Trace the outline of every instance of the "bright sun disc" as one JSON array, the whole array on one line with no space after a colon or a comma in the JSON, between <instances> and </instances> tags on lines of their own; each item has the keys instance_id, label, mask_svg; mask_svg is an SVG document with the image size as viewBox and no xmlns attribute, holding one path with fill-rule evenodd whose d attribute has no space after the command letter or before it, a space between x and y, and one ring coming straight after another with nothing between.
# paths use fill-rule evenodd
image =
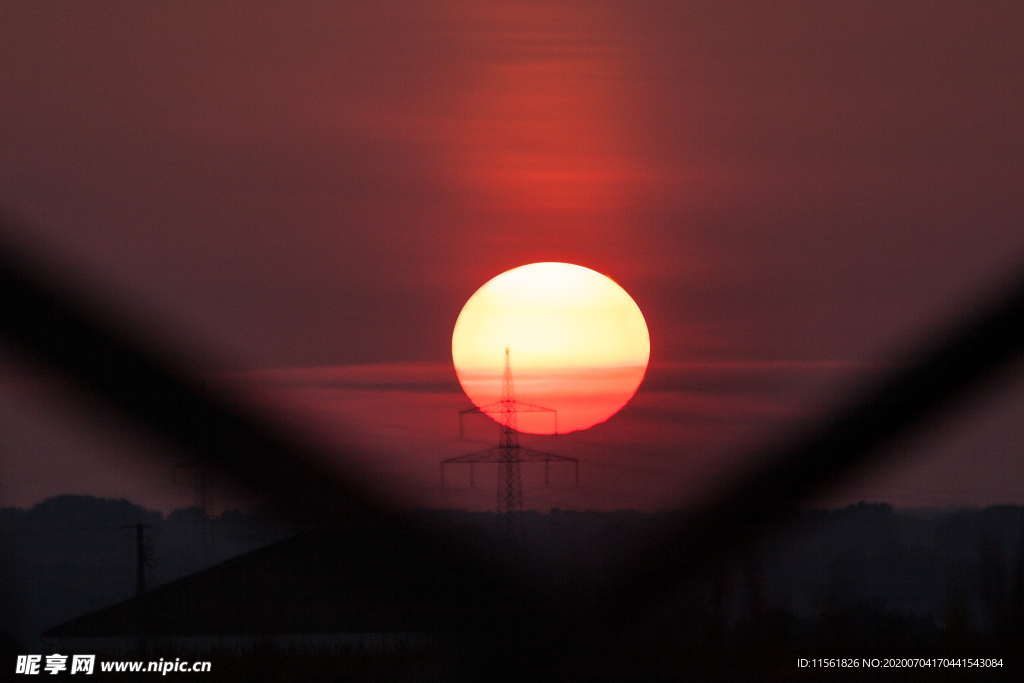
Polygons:
<instances>
[{"instance_id":1,"label":"bright sun disc","mask_svg":"<svg viewBox=\"0 0 1024 683\"><path fill-rule=\"evenodd\" d=\"M541 405L556 410L559 433L585 429L610 418L631 399L643 379L649 359L650 345L647 324L638 306L624 289L611 279L591 269L567 263L547 262L524 265L507 271L489 280L468 299L455 324L452 342L453 361L460 384L472 402L482 408L501 399L505 347L509 349L516 400ZM541 434L554 432L552 415L540 412L526 412L517 415L517 429L523 432Z\"/></svg>"}]
</instances>

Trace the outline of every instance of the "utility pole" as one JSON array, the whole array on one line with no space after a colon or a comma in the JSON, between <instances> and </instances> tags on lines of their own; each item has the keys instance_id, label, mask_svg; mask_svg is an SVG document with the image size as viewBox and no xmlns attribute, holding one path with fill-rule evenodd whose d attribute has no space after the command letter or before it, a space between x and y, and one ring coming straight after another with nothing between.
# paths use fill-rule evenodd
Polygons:
<instances>
[{"instance_id":1,"label":"utility pole","mask_svg":"<svg viewBox=\"0 0 1024 683\"><path fill-rule=\"evenodd\" d=\"M121 528L135 529L136 553L136 597L140 596L146 591L146 567L151 565L152 556L149 548L147 547L145 531L151 525L142 523L121 526Z\"/></svg>"}]
</instances>

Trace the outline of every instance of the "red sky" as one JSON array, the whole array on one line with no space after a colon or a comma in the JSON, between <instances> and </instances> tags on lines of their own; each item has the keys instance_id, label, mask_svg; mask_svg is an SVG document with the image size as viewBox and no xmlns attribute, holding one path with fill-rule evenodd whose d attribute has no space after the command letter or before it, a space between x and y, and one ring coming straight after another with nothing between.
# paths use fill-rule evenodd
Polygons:
<instances>
[{"instance_id":1,"label":"red sky","mask_svg":"<svg viewBox=\"0 0 1024 683\"><path fill-rule=\"evenodd\" d=\"M579 438L593 440L592 470L612 472L578 505L626 505L672 489L663 471L692 483L704 459L778 426L777 418L800 419L863 368L886 362L892 349L970 299L969 293L1017 263L1024 251L1024 210L1020 190L1024 102L1014 80L1024 63L1017 2L650 2L612 1L317 3L303 9L254 3L8 3L0 13L0 204L29 219L35 231L21 238L57 254L69 272L118 289L127 312L210 354L211 372L343 368L360 376L361 387L328 387L322 410L351 409L366 438L390 446L392 475L425 487L430 466L412 457L426 432L441 441L459 396L447 369L451 328L463 302L483 281L506 269L539 259L576 262L610 275L634 296L650 324L653 367L636 402L620 418ZM907 502L944 490L942 501L986 502L1020 495L1019 420L1003 419L1021 399L1017 388L937 449L961 451L880 493ZM7 461L3 499L22 503L45 490L38 469L80 450L74 419L8 387L2 397L20 449ZM340 370L311 371L319 382ZM409 414L437 419L401 422Z\"/></svg>"}]
</instances>

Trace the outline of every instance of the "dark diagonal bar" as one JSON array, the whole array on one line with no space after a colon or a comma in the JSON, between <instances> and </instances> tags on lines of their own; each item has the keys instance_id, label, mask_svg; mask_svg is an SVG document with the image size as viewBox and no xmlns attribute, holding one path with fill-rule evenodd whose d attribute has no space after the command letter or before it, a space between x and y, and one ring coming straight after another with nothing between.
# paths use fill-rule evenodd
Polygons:
<instances>
[{"instance_id":1,"label":"dark diagonal bar","mask_svg":"<svg viewBox=\"0 0 1024 683\"><path fill-rule=\"evenodd\" d=\"M985 390L996 380L1010 380L1013 370L1019 370L1024 357L1024 268L1018 268L998 294L955 316L945 328L938 328L904 348L910 350L894 358L884 371L798 434L760 448L745 461L752 464L710 492L701 503L679 512L665 532L622 555L630 560L622 565L604 617L610 623L623 623L687 578L730 554L791 517L799 505L869 468L898 457L884 447L913 436Z\"/></svg>"},{"instance_id":2,"label":"dark diagonal bar","mask_svg":"<svg viewBox=\"0 0 1024 683\"><path fill-rule=\"evenodd\" d=\"M175 355L170 347L121 320L107 300L93 299L60 278L47 264L3 243L8 234L18 234L10 221L5 219L0 226L0 305L3 311L2 340L45 375L64 383L87 411L100 416L112 414L157 445L185 453L241 489L256 494L283 518L311 527L328 527L334 536L352 539L347 545L327 545L323 553L368 568L406 566L420 579L445 587L457 582L461 595L455 598L468 607L463 618L492 620L497 600L516 593L522 579L513 568L475 549L472 538L457 540L420 523L397 506L373 494L369 485L346 467L351 451L326 447L288 428L215 387L209 387L190 362Z\"/></svg>"}]
</instances>

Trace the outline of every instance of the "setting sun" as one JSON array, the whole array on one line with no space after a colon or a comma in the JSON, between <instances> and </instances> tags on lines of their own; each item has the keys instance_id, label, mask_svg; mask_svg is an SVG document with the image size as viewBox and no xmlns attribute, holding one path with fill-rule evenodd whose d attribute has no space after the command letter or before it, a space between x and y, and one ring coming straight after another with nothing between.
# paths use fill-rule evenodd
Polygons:
<instances>
[{"instance_id":1,"label":"setting sun","mask_svg":"<svg viewBox=\"0 0 1024 683\"><path fill-rule=\"evenodd\" d=\"M647 326L639 307L622 287L606 276L588 268L566 263L542 262L511 269L489 280L469 298L455 324L452 343L453 362L462 388L477 407L484 408L501 397L505 347L509 349L516 399L557 410L557 430L562 433L585 429L610 418L628 402L642 382L651 351ZM554 433L556 424L548 413L526 413L518 417L518 430L530 433Z\"/></svg>"}]
</instances>

